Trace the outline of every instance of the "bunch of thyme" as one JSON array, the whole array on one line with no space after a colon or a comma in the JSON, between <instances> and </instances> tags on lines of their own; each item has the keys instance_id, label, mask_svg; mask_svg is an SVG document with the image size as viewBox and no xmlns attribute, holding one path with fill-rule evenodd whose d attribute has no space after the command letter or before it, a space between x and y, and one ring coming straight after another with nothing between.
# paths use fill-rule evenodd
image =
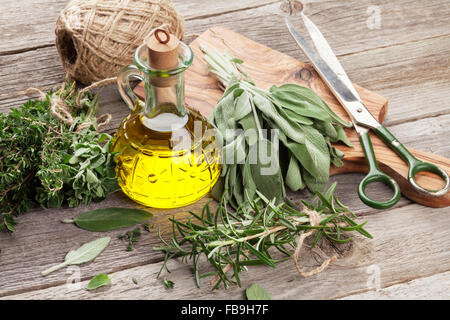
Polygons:
<instances>
[{"instance_id":1,"label":"bunch of thyme","mask_svg":"<svg viewBox=\"0 0 450 320\"><path fill-rule=\"evenodd\" d=\"M240 272L247 270L247 266L260 264L264 264L274 268L278 262L283 261L294 255L296 265L298 270L296 253L301 245L297 240L298 236L315 234L312 246L317 245L322 238L338 243L344 243L353 240L348 234L355 231L369 238L373 238L364 228L365 222L358 224L352 218L356 217L351 211L338 200L334 193L337 183L334 183L325 194L317 193L311 202L302 201L304 206L303 210L296 210L293 205L285 202L276 205L275 199L270 201L259 192L259 199L243 204L234 212L230 211L225 201L220 202L214 215L211 211L209 203L204 206L201 215L191 212L190 217L185 223L171 218L173 235L169 242L163 239L159 230L159 235L162 246L153 248L165 253L164 263L158 275L165 269L170 272L167 268L167 263L169 259L181 257L184 262L193 261L195 284L199 287L201 278L213 276L213 291L222 282L225 288L234 283L241 287ZM202 254L214 269L212 272L200 273L199 262ZM280 259L275 259L272 251L278 251L284 256ZM314 223L310 216L312 211L319 219Z\"/></svg>"},{"instance_id":2,"label":"bunch of thyme","mask_svg":"<svg viewBox=\"0 0 450 320\"><path fill-rule=\"evenodd\" d=\"M96 116L99 98L86 91L82 96L81 105L76 105L77 90L74 82L66 82L59 90L45 94L42 100L30 100L18 109L12 108L10 113L0 113L0 231L5 230L9 232L15 231L15 217L29 210L32 206L39 205L45 208L52 207L59 207L64 204L74 207L83 203L87 204L93 200L100 200L118 188L115 176L115 169L114 155L109 152L110 135L98 133L96 129ZM65 111L72 121L66 124L51 108L56 98L62 103Z\"/></svg>"}]
</instances>

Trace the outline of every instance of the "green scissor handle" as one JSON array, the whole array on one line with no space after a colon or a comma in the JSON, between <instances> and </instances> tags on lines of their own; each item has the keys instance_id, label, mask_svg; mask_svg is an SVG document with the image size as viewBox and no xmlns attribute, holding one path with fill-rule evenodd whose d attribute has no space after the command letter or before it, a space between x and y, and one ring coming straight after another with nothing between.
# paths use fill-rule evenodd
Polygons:
<instances>
[{"instance_id":1,"label":"green scissor handle","mask_svg":"<svg viewBox=\"0 0 450 320\"><path fill-rule=\"evenodd\" d=\"M368 165L369 171L367 175L363 179L360 183L358 189L358 193L361 200L367 205L374 208L379 209L385 209L389 208L393 206L399 201L401 194L400 189L396 181L386 174L381 171L378 166L376 160L375 155L369 135L367 131L360 134L359 139L364 151ZM365 190L368 185L374 182L381 182L389 186L393 189L394 193L391 199L386 201L379 201L373 200L366 195Z\"/></svg>"},{"instance_id":2,"label":"green scissor handle","mask_svg":"<svg viewBox=\"0 0 450 320\"><path fill-rule=\"evenodd\" d=\"M448 192L450 184L450 179L448 174L442 169L433 164L419 160L410 153L384 126L381 125L374 129L375 133L382 138L384 142L406 161L409 167L408 174L408 179L414 189L428 196L436 197L444 195ZM358 190L359 196L364 203L374 208L381 209L386 209L391 207L397 203L400 197L400 190L396 181L381 171L377 164L370 137L367 131L360 132L359 138L365 154L368 164L369 172L360 183ZM389 186L393 189L394 194L390 200L382 202L373 200L368 197L365 192L365 188L372 182L382 182ZM445 182L445 186L439 190L429 190L422 187L415 181L415 174L425 171L432 172L440 176Z\"/></svg>"},{"instance_id":3,"label":"green scissor handle","mask_svg":"<svg viewBox=\"0 0 450 320\"><path fill-rule=\"evenodd\" d=\"M413 156L385 127L382 125L375 129L376 134L389 146L406 161L409 167L408 174L408 179L414 189L425 195L432 197L438 197L444 195L448 192L450 184L450 179L448 173L434 164L422 161ZM438 190L431 190L423 188L415 181L415 177L418 172L434 172L443 179L445 183L444 187Z\"/></svg>"}]
</instances>

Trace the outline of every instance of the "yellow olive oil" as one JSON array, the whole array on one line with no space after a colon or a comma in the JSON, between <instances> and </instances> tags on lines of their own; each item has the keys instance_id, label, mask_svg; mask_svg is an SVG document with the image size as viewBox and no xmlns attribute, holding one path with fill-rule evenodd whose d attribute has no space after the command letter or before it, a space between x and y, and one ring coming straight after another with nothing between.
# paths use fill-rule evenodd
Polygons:
<instances>
[{"instance_id":1,"label":"yellow olive oil","mask_svg":"<svg viewBox=\"0 0 450 320\"><path fill-rule=\"evenodd\" d=\"M158 208L173 208L183 206L195 202L211 190L220 175L221 167L219 163L220 149L216 145L214 137L214 129L205 118L196 111L187 108L183 122L178 125L176 120L183 119L179 117L171 119L169 113L163 114L170 118L150 119L141 113L132 113L123 120L113 141L112 152L118 152L116 158L116 174L120 187L131 199L146 206ZM173 128L169 131L149 125L151 119L156 124L167 123Z\"/></svg>"}]
</instances>

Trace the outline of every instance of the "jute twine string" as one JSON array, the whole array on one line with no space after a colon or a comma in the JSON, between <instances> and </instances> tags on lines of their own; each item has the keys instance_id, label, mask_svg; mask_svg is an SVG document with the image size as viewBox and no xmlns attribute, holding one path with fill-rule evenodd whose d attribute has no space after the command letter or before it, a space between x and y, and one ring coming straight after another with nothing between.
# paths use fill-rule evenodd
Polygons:
<instances>
[{"instance_id":1,"label":"jute twine string","mask_svg":"<svg viewBox=\"0 0 450 320\"><path fill-rule=\"evenodd\" d=\"M297 246L293 256L295 266L299 274L304 277L308 277L317 274L321 272L328 266L337 260L337 256L333 256L327 259L318 267L308 272L304 272L300 267L298 262L299 258L300 251L303 246L304 240L308 237L312 235L317 229L313 229L308 232L302 234L297 242ZM245 237L244 240L245 241L269 235L270 234L276 234L286 229L286 226L277 226L260 233ZM306 213L309 218L311 226L318 226L320 223L320 218L319 214L315 210L311 210L304 206L302 212ZM225 273L232 269L232 264L228 264L221 270ZM218 282L220 278L217 274L210 282L211 286ZM249 254L246 249L245 254ZM241 255L241 257L245 256Z\"/></svg>"},{"instance_id":2,"label":"jute twine string","mask_svg":"<svg viewBox=\"0 0 450 320\"><path fill-rule=\"evenodd\" d=\"M323 271L327 266L336 261L337 257L333 256L327 259L318 267L310 271L306 272L301 269L298 262L301 248L302 248L304 240L315 233L316 229L311 229L310 231L301 234L297 242L297 246L293 256L295 266L298 272L304 277L308 277L319 273ZM303 207L302 212L306 213L309 218L311 226L318 226L320 222L320 216L316 211L308 209L307 207Z\"/></svg>"},{"instance_id":3,"label":"jute twine string","mask_svg":"<svg viewBox=\"0 0 450 320\"><path fill-rule=\"evenodd\" d=\"M50 112L54 117L58 119L62 122L70 126L74 124L75 120L72 116L71 111L69 107L63 99L59 95L54 93L50 98ZM97 131L100 131L110 123L112 116L108 113L96 117L96 123L86 122L79 124L74 132L79 132L86 128L90 127L93 124ZM38 88L31 87L26 90L26 95L30 96L36 93L39 94L39 98L42 102L46 100L46 94ZM77 107L81 107L80 100L82 96L82 93L77 96ZM65 86L65 81L60 90L64 92ZM83 91L86 92L87 90Z\"/></svg>"}]
</instances>

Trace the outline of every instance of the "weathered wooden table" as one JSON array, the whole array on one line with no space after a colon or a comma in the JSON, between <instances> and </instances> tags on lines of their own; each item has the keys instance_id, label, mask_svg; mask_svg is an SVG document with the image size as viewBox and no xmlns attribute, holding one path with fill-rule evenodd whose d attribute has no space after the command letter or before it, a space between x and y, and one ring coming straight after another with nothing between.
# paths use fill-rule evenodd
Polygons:
<instances>
[{"instance_id":1,"label":"weathered wooden table","mask_svg":"<svg viewBox=\"0 0 450 320\"><path fill-rule=\"evenodd\" d=\"M125 252L125 244L116 238L123 230L108 233L113 239L109 247L92 263L56 272L44 278L39 272L63 259L68 250L100 236L63 223L59 220L73 217L87 208L44 210L37 208L19 218L17 232L12 235L0 233L0 296L4 299L130 299L243 299L244 288L254 282L260 283L275 299L450 298L450 208L432 209L415 204L404 198L391 210L377 211L362 204L355 193L362 174L333 176L340 183L337 192L341 200L368 222L367 229L375 236L373 240L358 238L353 245L335 249L340 259L321 274L306 279L298 275L291 260L280 264L275 270L267 267L252 267L249 272L242 275L243 288L236 287L211 292L208 280L203 279L201 289L196 288L192 275L192 267L175 260L169 263L172 273L162 275L176 283L174 289L167 290L155 277L161 266L162 255L151 248L159 243L155 231L144 234L133 252ZM450 62L450 37L448 21L450 6L448 0L415 1L397 0L356 0L340 1L314 0L305 2L305 11L321 29L340 59L350 78L356 83L389 98L389 109L386 124L393 133L408 146L450 157L448 137L450 133ZM2 0L0 6L0 111L7 112L9 108L20 106L27 98L24 93L28 87L48 89L60 83L64 75L54 43L54 26L57 16L68 0ZM286 1L264 0L228 1L176 0L176 8L186 19L186 34L200 33L212 25L221 25L294 57L305 60L288 34L281 15L296 9ZM128 110L117 94L115 86L101 90L102 109L114 113L108 132L113 133ZM112 286L92 292L85 291L86 282L99 273L108 273L112 279ZM115 193L102 202L90 205L89 209L114 206L134 206L122 193ZM156 210L155 225L167 225L167 217L173 214L181 215L204 204L208 199L187 208L166 211ZM303 262L308 268L319 264L321 253L316 251ZM306 197L306 192L289 195L296 200ZM385 196L389 191L382 188L379 196ZM79 285L66 285L81 279Z\"/></svg>"}]
</instances>

